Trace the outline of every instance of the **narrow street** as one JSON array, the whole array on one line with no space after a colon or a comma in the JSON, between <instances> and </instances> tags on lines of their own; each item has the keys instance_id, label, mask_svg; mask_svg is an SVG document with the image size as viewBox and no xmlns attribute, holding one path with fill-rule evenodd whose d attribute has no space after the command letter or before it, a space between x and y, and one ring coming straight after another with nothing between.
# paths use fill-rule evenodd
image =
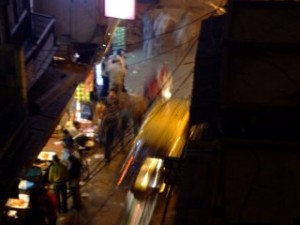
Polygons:
<instances>
[{"instance_id":1,"label":"narrow street","mask_svg":"<svg viewBox=\"0 0 300 225\"><path fill-rule=\"evenodd\" d=\"M128 187L117 188L117 182L122 164L131 146L128 144L125 151L115 151L113 158L109 165L106 165L103 160L103 149L98 146L95 147L94 152L89 158L91 173L90 181L82 184L81 189L82 198L84 203L84 209L77 211L73 210L65 214L60 215L57 225L75 224L82 225L97 225L101 224L110 225L120 225L124 219L124 211L126 202ZM167 65L168 71L172 76L172 86L171 91L173 96L182 98L190 102L192 87L195 56L197 45L197 39L185 45L185 49L174 49L170 51L167 46L159 52L154 51L152 57L147 58L142 49L135 50L126 52L125 57L128 68L128 73L125 79L125 86L129 94L138 95L142 94L144 86L151 76L159 72L163 65ZM154 225L160 224L163 218L166 224L172 224L175 213L174 208L176 200L176 191L172 193L170 204L167 209L167 214L165 219L163 215L166 205L166 195L159 195L155 201L153 211L154 213L153 218L144 218ZM45 148L51 148L51 140ZM129 141L133 137L127 137ZM199 30L201 26L196 26ZM148 208L153 206L147 205ZM199 20L196 24L200 24ZM52 144L56 141L52 140Z\"/></svg>"},{"instance_id":2,"label":"narrow street","mask_svg":"<svg viewBox=\"0 0 300 225\"><path fill-rule=\"evenodd\" d=\"M1 108L2 135L0 139L0 225L139 225L258 224L291 225L300 224L300 183L299 135L300 89L299 62L299 21L300 1L233 1L131 0L130 4L124 1L65 1L5 0L1 5L0 34ZM128 7L131 11L129 16L122 16Z\"/></svg>"},{"instance_id":3,"label":"narrow street","mask_svg":"<svg viewBox=\"0 0 300 225\"><path fill-rule=\"evenodd\" d=\"M84 205L84 209L78 211L72 210L66 214L60 214L57 225L75 224L82 225L97 225L101 224L110 225L117 225L121 224L127 195L128 187L124 187L118 188L116 184L119 177L119 172L131 145L128 143L124 151L114 150L113 158L109 165L105 165L103 158L103 149L97 145L95 146L92 154L87 157L90 165L90 178L86 183L82 182L81 193ZM167 55L156 60L150 63L145 63L144 67L137 65L133 65L135 60L143 54L140 50L127 54L127 62L130 66L130 70L125 82L126 87L130 93L136 93L141 94L143 85L152 74L151 71L157 71L163 62L168 64L170 73L176 66L176 55ZM192 76L188 76L187 72L182 70L192 70L194 64L192 63L186 65L174 74L173 79L173 83L176 96L189 100ZM149 224L156 224L161 222L165 203L165 196L159 196L158 201L159 205L156 210L154 207L155 216ZM52 150L62 148L58 143L59 139L54 137L50 139L44 149ZM187 63L193 61L193 54L189 54L184 62ZM134 137L128 136L126 141L129 141ZM166 223L172 221L172 218L168 218ZM172 209L169 209L172 215ZM188 81L184 82L185 78ZM185 76L182 76L183 72Z\"/></svg>"}]
</instances>

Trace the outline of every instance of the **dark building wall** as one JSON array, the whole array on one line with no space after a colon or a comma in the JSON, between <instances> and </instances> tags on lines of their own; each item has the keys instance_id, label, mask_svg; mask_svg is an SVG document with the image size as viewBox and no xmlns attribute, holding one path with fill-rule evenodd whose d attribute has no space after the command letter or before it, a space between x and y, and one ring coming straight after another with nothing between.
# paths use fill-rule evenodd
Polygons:
<instances>
[{"instance_id":1,"label":"dark building wall","mask_svg":"<svg viewBox=\"0 0 300 225\"><path fill-rule=\"evenodd\" d=\"M219 177L217 185L216 197L213 202L214 210L218 209L220 214L211 219L225 221L229 224L241 224L245 223L252 224L292 225L299 218L300 212L300 191L299 193L300 184L299 180L300 176L300 156L295 147L291 148L284 145L276 144L272 145L268 144L258 144L252 145L246 142L243 144L235 146L225 144L221 152L219 171Z\"/></svg>"},{"instance_id":2,"label":"dark building wall","mask_svg":"<svg viewBox=\"0 0 300 225\"><path fill-rule=\"evenodd\" d=\"M196 62L191 113L192 119L190 124L207 123L206 129L197 144L191 143L186 153L187 168L184 176L186 180L182 187L182 201L187 206L183 210L183 214L192 216L189 224L228 224L233 225L256 224L289 225L298 224L300 211L299 198L299 145L299 83L299 36L298 21L294 15L299 15L300 5L296 2L283 2L233 1L228 5L225 23L213 26L205 30L205 26L218 19L212 18L203 23ZM216 28L219 33L219 39L212 38ZM218 51L213 51L212 46L216 46ZM217 91L210 87L218 87ZM219 55L219 61L215 60ZM204 44L206 39L208 44Z\"/></svg>"},{"instance_id":3,"label":"dark building wall","mask_svg":"<svg viewBox=\"0 0 300 225\"><path fill-rule=\"evenodd\" d=\"M18 130L22 125L22 124L28 115L27 106L26 83L25 71L24 64L24 57L23 53L20 48L17 48L11 45L4 46L0 46L0 72L1 76L0 101L1 106L0 115L1 131L0 144L0 157L6 153L8 147L11 143Z\"/></svg>"}]
</instances>

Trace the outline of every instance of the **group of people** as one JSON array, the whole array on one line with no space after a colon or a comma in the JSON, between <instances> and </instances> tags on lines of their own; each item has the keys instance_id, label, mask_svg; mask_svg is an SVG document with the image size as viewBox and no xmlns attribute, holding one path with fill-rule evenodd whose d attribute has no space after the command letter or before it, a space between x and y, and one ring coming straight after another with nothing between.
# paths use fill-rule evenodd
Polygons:
<instances>
[{"instance_id":1,"label":"group of people","mask_svg":"<svg viewBox=\"0 0 300 225\"><path fill-rule=\"evenodd\" d=\"M125 135L129 130L132 125L134 135L136 135L142 122L142 119L148 108L150 100L153 101L154 96L151 100L148 99L148 92L141 95L128 94L125 88L124 82L128 69L124 55L124 49L118 49L115 54L105 57L102 66L102 72L103 84L100 96L100 102L102 102L104 106L101 115L101 121L99 127L99 137L100 141L103 145L104 151L104 158L106 163L110 162L114 144L120 144L122 150L124 147L124 141Z\"/></svg>"},{"instance_id":2,"label":"group of people","mask_svg":"<svg viewBox=\"0 0 300 225\"><path fill-rule=\"evenodd\" d=\"M80 160L73 155L69 155L69 163L68 167L59 159L58 155L53 155L52 163L49 169L45 175L46 176L46 180L36 184L30 191L30 206L28 211L25 216L24 221L24 225L56 225L57 220L59 213L68 213L68 193L67 191L69 188L72 199L73 204L72 208L78 210L82 209L82 203L80 195L80 188L79 184L82 166Z\"/></svg>"},{"instance_id":3,"label":"group of people","mask_svg":"<svg viewBox=\"0 0 300 225\"><path fill-rule=\"evenodd\" d=\"M24 219L24 225L56 225L56 223L59 213L67 213L70 208L68 206L68 189L72 200L72 209L79 210L83 207L80 191L80 182L82 166L82 163L79 155L75 149L73 138L70 131L64 129L63 134L63 153L61 159L58 155L54 155L52 159L51 164L44 175L40 178L41 172L38 173L34 171L34 174L30 169L30 174L35 177L39 176L39 179L34 180L36 184L30 192L30 207ZM75 122L74 125L80 125Z\"/></svg>"},{"instance_id":4,"label":"group of people","mask_svg":"<svg viewBox=\"0 0 300 225\"><path fill-rule=\"evenodd\" d=\"M109 90L113 89L119 94L126 91L125 88L124 83L128 68L125 59L125 53L124 49L118 49L115 54L108 55L104 57L104 59L102 63L102 72L103 86L100 95L100 97L105 98L108 94Z\"/></svg>"},{"instance_id":5,"label":"group of people","mask_svg":"<svg viewBox=\"0 0 300 225\"><path fill-rule=\"evenodd\" d=\"M125 90L124 81L127 72L127 68L124 56L124 49L119 49L116 55L106 58L104 63L102 76L104 82L100 96L101 101L104 106L99 127L99 141L103 145L105 162L109 163L111 160L113 148L116 141L116 137L120 137L121 148L124 148L124 133L128 127L132 118L137 123L135 134L149 105L157 96L160 91L159 87L161 87L163 82L158 82L158 78L165 78L166 72L166 68L163 69L159 76L155 76L155 82L149 82L145 90L144 96L131 96L131 106L128 106L128 95ZM70 128L63 130L63 150L61 158L57 155L53 156L52 164L49 168L46 177L46 181L47 185L41 185L32 192L30 203L30 210L24 224L36 224L43 225L43 224L55 225L58 213L66 213L69 209L67 200L68 196L67 194L69 189L72 199L73 209L79 210L83 207L80 192L80 180L82 169L81 155L76 149L75 139L81 132L80 122L74 121ZM49 221L44 223L40 221Z\"/></svg>"},{"instance_id":6,"label":"group of people","mask_svg":"<svg viewBox=\"0 0 300 225\"><path fill-rule=\"evenodd\" d=\"M24 218L24 225L56 225L59 213L66 213L71 209L80 210L83 206L80 191L80 181L82 169L82 165L81 156L77 148L76 138L81 132L80 122L75 121L63 131L63 136L62 140L63 146L62 156L54 155L50 165L46 172L40 180L35 180L36 184L30 192L30 206ZM120 116L119 103L120 92L126 92L124 84L125 77L127 73L127 67L125 61L123 49L119 49L115 55L106 58L103 64L104 71L103 76L104 85L100 95L105 105L105 110L103 122L101 124L105 134L103 139L105 154L105 160L107 163L111 160L112 144L116 135L118 125ZM70 192L72 206L69 206L68 196ZM36 174L38 174L34 171L30 172ZM39 175L42 175L41 170Z\"/></svg>"},{"instance_id":7,"label":"group of people","mask_svg":"<svg viewBox=\"0 0 300 225\"><path fill-rule=\"evenodd\" d=\"M53 187L53 190L57 198L58 202L58 210L60 213L64 213L68 212L67 195L67 191L69 187L70 192L73 202L72 208L77 210L81 209L82 205L80 194L80 180L82 164L80 160L75 156L71 154L68 158L69 162L68 166L62 163L58 156L56 154L53 158L53 163L49 169L49 173L48 178L50 183Z\"/></svg>"},{"instance_id":8,"label":"group of people","mask_svg":"<svg viewBox=\"0 0 300 225\"><path fill-rule=\"evenodd\" d=\"M105 106L103 114L102 119L99 125L99 139L101 144L103 144L104 154L104 159L107 164L111 161L111 157L114 141L115 143L115 138L117 135L119 131L120 114L119 101L117 94L117 92L113 89L111 89L106 97L103 101L103 102Z\"/></svg>"},{"instance_id":9,"label":"group of people","mask_svg":"<svg viewBox=\"0 0 300 225\"><path fill-rule=\"evenodd\" d=\"M63 129L63 136L62 140L63 144L63 149L61 158L58 157L58 155L54 155L53 160L53 165L49 169L49 173L48 177L49 181L53 186L54 191L58 199L59 207L59 211L63 213L68 212L67 201L67 188L69 188L70 192L73 202L72 208L77 210L81 209L82 205L80 194L80 182L82 167L83 167L80 153L77 145L84 145L87 140L87 136L82 135L81 124L77 121L73 121L74 129ZM82 137L84 143L79 143ZM76 139L81 138L78 140Z\"/></svg>"},{"instance_id":10,"label":"group of people","mask_svg":"<svg viewBox=\"0 0 300 225\"><path fill-rule=\"evenodd\" d=\"M139 96L130 96L125 93L120 93L115 89L113 88L108 91L108 95L101 101L104 105L100 122L98 135L100 144L101 144L104 150L104 157L105 163L109 164L111 160L112 152L115 146L120 146L121 150L123 150L125 146L125 134L130 132L130 128L132 127L135 134L136 134L142 120L142 117L146 111L147 105L143 98L139 98Z\"/></svg>"},{"instance_id":11,"label":"group of people","mask_svg":"<svg viewBox=\"0 0 300 225\"><path fill-rule=\"evenodd\" d=\"M101 102L104 104L104 110L103 110L101 123L99 126L99 135L100 143L102 143L104 148L104 158L106 163L110 163L113 145L113 144L118 133L120 127L120 121L122 116L121 107L122 107L121 102L122 96L126 91L124 83L128 68L125 59L125 53L124 49L118 49L115 54L112 54L105 57L102 63L102 70L103 86L100 95Z\"/></svg>"}]
</instances>

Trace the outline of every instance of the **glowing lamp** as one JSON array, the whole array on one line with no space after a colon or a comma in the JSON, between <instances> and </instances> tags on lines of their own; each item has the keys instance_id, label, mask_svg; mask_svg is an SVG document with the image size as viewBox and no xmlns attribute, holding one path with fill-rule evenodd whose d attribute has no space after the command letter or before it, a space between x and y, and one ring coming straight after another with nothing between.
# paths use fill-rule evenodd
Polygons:
<instances>
[{"instance_id":1,"label":"glowing lamp","mask_svg":"<svg viewBox=\"0 0 300 225\"><path fill-rule=\"evenodd\" d=\"M134 20L135 18L135 10L136 6L135 4L135 0L105 0L105 16L107 17L111 17L121 19L129 19Z\"/></svg>"}]
</instances>

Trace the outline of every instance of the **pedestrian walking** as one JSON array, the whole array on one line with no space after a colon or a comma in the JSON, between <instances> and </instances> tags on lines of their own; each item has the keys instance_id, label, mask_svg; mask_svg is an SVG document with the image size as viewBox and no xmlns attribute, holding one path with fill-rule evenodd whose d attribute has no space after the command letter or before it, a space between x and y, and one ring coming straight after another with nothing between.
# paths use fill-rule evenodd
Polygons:
<instances>
[{"instance_id":1,"label":"pedestrian walking","mask_svg":"<svg viewBox=\"0 0 300 225\"><path fill-rule=\"evenodd\" d=\"M143 46L143 51L145 55L147 58L151 56L153 48L153 39L154 35L153 24L151 16L148 10L144 14L142 19L143 23L143 41L144 39Z\"/></svg>"},{"instance_id":2,"label":"pedestrian walking","mask_svg":"<svg viewBox=\"0 0 300 225\"><path fill-rule=\"evenodd\" d=\"M103 117L101 124L100 135L102 142L103 140L104 148L104 158L106 163L109 163L111 159L112 148L115 138L116 135L119 128L119 117L120 119L119 110L119 102L115 90L111 89L105 103L106 107L104 112Z\"/></svg>"},{"instance_id":3,"label":"pedestrian walking","mask_svg":"<svg viewBox=\"0 0 300 225\"><path fill-rule=\"evenodd\" d=\"M120 95L119 102L119 113L120 117L119 119L118 134L121 145L121 150L124 150L125 142L125 135L128 130L129 130L130 126L131 119L130 108L130 102L129 104L130 99L129 95L127 93L123 93Z\"/></svg>"},{"instance_id":4,"label":"pedestrian walking","mask_svg":"<svg viewBox=\"0 0 300 225\"><path fill-rule=\"evenodd\" d=\"M126 70L122 64L120 59L117 57L116 57L112 59L112 63L111 63L108 65L107 70L109 78L109 90L110 90L114 89L116 92L118 96L123 91L124 83L125 78Z\"/></svg>"},{"instance_id":5,"label":"pedestrian walking","mask_svg":"<svg viewBox=\"0 0 300 225\"><path fill-rule=\"evenodd\" d=\"M58 201L59 209L59 213L65 213L68 211L67 198L67 187L68 175L68 171L65 165L62 164L58 156L54 154L53 159L53 163L49 169L49 174L48 178L50 183L53 185L53 189Z\"/></svg>"},{"instance_id":6,"label":"pedestrian walking","mask_svg":"<svg viewBox=\"0 0 300 225\"><path fill-rule=\"evenodd\" d=\"M82 208L82 204L80 192L80 179L82 167L82 164L80 160L73 155L70 155L69 158L70 163L69 166L68 170L69 172L69 187L71 194L73 202L72 208L78 210L79 210Z\"/></svg>"}]
</instances>

